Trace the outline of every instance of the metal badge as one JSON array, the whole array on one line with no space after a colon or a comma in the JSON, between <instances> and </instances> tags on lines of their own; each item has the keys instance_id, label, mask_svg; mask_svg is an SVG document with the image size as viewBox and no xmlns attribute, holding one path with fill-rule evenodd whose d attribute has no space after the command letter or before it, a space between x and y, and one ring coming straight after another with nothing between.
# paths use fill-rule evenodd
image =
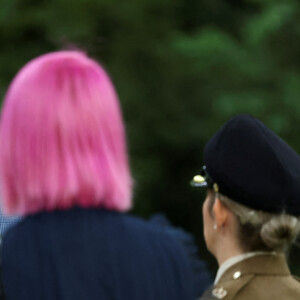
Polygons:
<instances>
[{"instance_id":1,"label":"metal badge","mask_svg":"<svg viewBox=\"0 0 300 300\"><path fill-rule=\"evenodd\" d=\"M206 179L206 178L201 175L197 175L195 176L194 176L191 182L190 181L191 186L196 187L207 187L208 185Z\"/></svg>"},{"instance_id":2,"label":"metal badge","mask_svg":"<svg viewBox=\"0 0 300 300\"><path fill-rule=\"evenodd\" d=\"M196 183L204 183L206 181L204 177L200 175L197 175L193 177L193 181Z\"/></svg>"},{"instance_id":3,"label":"metal badge","mask_svg":"<svg viewBox=\"0 0 300 300\"><path fill-rule=\"evenodd\" d=\"M213 184L213 188L216 194L217 193L219 192L219 187L217 183L215 183Z\"/></svg>"},{"instance_id":4,"label":"metal badge","mask_svg":"<svg viewBox=\"0 0 300 300\"><path fill-rule=\"evenodd\" d=\"M212 290L212 294L215 298L219 299L223 299L225 296L226 298L227 292L223 287L219 287L221 288L216 288Z\"/></svg>"},{"instance_id":5,"label":"metal badge","mask_svg":"<svg viewBox=\"0 0 300 300\"><path fill-rule=\"evenodd\" d=\"M238 279L241 275L242 273L240 271L236 271L233 275L233 279Z\"/></svg>"}]
</instances>

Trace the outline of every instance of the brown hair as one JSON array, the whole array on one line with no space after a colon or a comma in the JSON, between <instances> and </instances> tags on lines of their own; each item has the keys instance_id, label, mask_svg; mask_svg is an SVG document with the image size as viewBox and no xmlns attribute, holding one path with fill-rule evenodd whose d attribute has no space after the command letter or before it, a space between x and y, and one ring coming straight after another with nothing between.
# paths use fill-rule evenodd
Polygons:
<instances>
[{"instance_id":1,"label":"brown hair","mask_svg":"<svg viewBox=\"0 0 300 300\"><path fill-rule=\"evenodd\" d=\"M278 214L273 214L252 209L240 204L221 194L213 192L213 194L210 200L209 207L212 214L212 208L214 203L217 198L230 210L233 212L237 219L239 225L238 232L238 237L241 247L246 251L270 251L283 252L287 250L296 239L300 231L300 222L299 218L284 213Z\"/></svg>"}]
</instances>

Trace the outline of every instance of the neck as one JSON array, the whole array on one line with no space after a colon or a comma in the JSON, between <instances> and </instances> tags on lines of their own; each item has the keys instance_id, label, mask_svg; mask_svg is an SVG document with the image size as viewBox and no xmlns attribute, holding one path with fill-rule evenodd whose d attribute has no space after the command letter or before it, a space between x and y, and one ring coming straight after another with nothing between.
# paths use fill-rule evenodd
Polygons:
<instances>
[{"instance_id":1,"label":"neck","mask_svg":"<svg viewBox=\"0 0 300 300\"><path fill-rule=\"evenodd\" d=\"M213 254L216 258L219 266L223 264L226 260L232 257L245 253L234 239L224 239L224 240L221 238Z\"/></svg>"}]
</instances>

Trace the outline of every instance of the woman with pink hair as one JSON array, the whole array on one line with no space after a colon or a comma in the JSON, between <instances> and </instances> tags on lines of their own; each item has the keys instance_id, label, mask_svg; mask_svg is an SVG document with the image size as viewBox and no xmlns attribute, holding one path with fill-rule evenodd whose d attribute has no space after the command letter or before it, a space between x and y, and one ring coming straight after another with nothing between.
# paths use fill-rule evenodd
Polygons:
<instances>
[{"instance_id":1,"label":"woman with pink hair","mask_svg":"<svg viewBox=\"0 0 300 300\"><path fill-rule=\"evenodd\" d=\"M2 207L5 213L25 216L24 220L9 230L4 236L2 244L2 277L4 292L7 300L25 299L36 300L73 300L92 299L140 300L191 299L191 275L188 263L180 245L158 227L123 213L132 207L132 182L127 158L124 127L116 92L107 74L99 64L79 51L60 51L40 56L24 66L12 82L5 97L0 126L0 177L2 197Z\"/></svg>"}]
</instances>

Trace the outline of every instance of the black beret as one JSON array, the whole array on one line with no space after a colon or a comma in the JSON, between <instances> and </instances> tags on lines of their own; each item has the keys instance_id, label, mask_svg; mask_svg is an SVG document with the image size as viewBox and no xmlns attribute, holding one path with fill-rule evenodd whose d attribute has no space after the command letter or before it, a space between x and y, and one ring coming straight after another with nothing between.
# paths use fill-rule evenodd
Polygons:
<instances>
[{"instance_id":1,"label":"black beret","mask_svg":"<svg viewBox=\"0 0 300 300\"><path fill-rule=\"evenodd\" d=\"M251 208L272 213L278 213L285 212L292 215L300 215L300 157L289 145L259 120L249 115L242 114L236 116L231 119L222 127L218 131L207 143L204 150L204 163L206 167L205 172L212 182L217 184L219 192L237 202Z\"/></svg>"}]
</instances>

